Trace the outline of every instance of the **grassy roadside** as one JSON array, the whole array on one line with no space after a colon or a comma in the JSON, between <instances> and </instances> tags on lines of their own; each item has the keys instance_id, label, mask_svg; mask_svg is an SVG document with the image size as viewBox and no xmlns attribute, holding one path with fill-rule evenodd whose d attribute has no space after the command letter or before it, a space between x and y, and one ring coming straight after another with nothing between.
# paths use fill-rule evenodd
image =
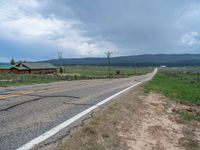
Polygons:
<instances>
[{"instance_id":1,"label":"grassy roadside","mask_svg":"<svg viewBox=\"0 0 200 150\"><path fill-rule=\"evenodd\" d=\"M178 76L171 72L164 72L160 71L154 78L154 79L149 82L145 87L145 92L147 92L154 91L163 93L166 96L173 100L182 102L186 102L200 105L200 84L194 82L196 76L187 74L181 75Z\"/></svg>"},{"instance_id":2,"label":"grassy roadside","mask_svg":"<svg viewBox=\"0 0 200 150\"><path fill-rule=\"evenodd\" d=\"M183 125L180 120L177 119L175 111L173 113L169 110L177 110L177 113L180 107L172 104L175 102L167 101L165 96L152 92L145 94L143 89L145 88L142 87L132 90L125 94L119 97L114 101L109 104L94 114L94 116L85 122L83 126L76 128L72 130L70 136L66 136L62 141L58 141L58 145L53 145L56 150L72 150L76 149L81 150L121 150L134 149L132 150L143 149L154 149L159 150L164 149L185 150L199 150L199 144L197 139L196 141L196 131L200 126L195 124L188 124L192 126L187 128L187 125ZM200 135L199 131L197 135Z\"/></svg>"},{"instance_id":3,"label":"grassy roadside","mask_svg":"<svg viewBox=\"0 0 200 150\"><path fill-rule=\"evenodd\" d=\"M177 115L177 121L182 124L186 126L183 130L184 138L181 138L179 142L183 146L188 150L198 150L200 149L200 145L198 140L196 131L198 130L200 123L200 91L200 84L198 83L196 74L195 74L191 72L186 72L185 70L179 71L181 70L175 71L177 70L161 70L149 83L145 85L144 91L147 93L152 92L156 92L164 94L167 97L175 102L174 104L176 107L172 110L174 111L174 115Z\"/></svg>"},{"instance_id":4,"label":"grassy roadside","mask_svg":"<svg viewBox=\"0 0 200 150\"><path fill-rule=\"evenodd\" d=\"M85 76L69 75L47 75L43 74L39 75L35 74L15 74L1 73L0 76L0 87L16 86L23 85L39 84L46 83L51 83L60 81L64 81L81 80L99 79L103 79L104 78L94 77Z\"/></svg>"},{"instance_id":5,"label":"grassy roadside","mask_svg":"<svg viewBox=\"0 0 200 150\"><path fill-rule=\"evenodd\" d=\"M12 86L27 85L33 84L48 83L60 81L62 80L62 78L54 75L39 75L23 74L13 74L4 73L0 74L0 87Z\"/></svg>"},{"instance_id":6,"label":"grassy roadside","mask_svg":"<svg viewBox=\"0 0 200 150\"><path fill-rule=\"evenodd\" d=\"M146 93L147 92L153 91L162 93L169 98L174 101L190 105L200 105L200 84L198 83L192 82L195 80L195 76L192 74L181 74L179 71L178 75L175 74L173 69L173 72L168 70L169 71L161 71L155 76L153 80L152 80L147 84L146 84L144 89ZM194 120L199 121L200 121L200 113L185 112L181 112L180 115L183 120L190 121Z\"/></svg>"}]
</instances>

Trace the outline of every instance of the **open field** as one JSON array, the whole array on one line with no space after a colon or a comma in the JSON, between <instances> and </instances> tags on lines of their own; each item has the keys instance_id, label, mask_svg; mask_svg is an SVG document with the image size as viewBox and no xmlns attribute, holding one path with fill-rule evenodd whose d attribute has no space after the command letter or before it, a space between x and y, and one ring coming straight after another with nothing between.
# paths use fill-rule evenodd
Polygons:
<instances>
[{"instance_id":1,"label":"open field","mask_svg":"<svg viewBox=\"0 0 200 150\"><path fill-rule=\"evenodd\" d=\"M70 74L74 74L82 76L99 77L108 77L108 67L102 66L69 66L65 67L65 73ZM111 76L114 77L127 77L133 75L140 75L148 73L154 70L152 69L154 68L142 67L138 67L140 68L134 67L111 67Z\"/></svg>"},{"instance_id":2,"label":"open field","mask_svg":"<svg viewBox=\"0 0 200 150\"><path fill-rule=\"evenodd\" d=\"M15 74L1 73L0 76L0 87L10 86L27 85L33 84L48 83L60 81L69 81L73 80L90 79L99 79L108 78L108 71L106 67L98 67L72 66L67 66L69 67L65 67L63 74L53 75L43 75L23 74ZM140 75L148 73L152 71L154 69L150 68L137 68L113 67L111 71L112 75L111 77L114 78L118 78L127 77L133 75ZM116 70L120 70L120 73L116 75Z\"/></svg>"}]
</instances>

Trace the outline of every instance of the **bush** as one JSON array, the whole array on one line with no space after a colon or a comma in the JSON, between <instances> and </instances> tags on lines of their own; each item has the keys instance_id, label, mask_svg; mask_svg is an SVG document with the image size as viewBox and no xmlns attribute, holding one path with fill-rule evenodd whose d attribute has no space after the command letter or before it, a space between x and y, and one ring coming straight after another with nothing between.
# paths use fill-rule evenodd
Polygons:
<instances>
[{"instance_id":1,"label":"bush","mask_svg":"<svg viewBox=\"0 0 200 150\"><path fill-rule=\"evenodd\" d=\"M120 70L116 70L116 75L120 75L121 71L120 73Z\"/></svg>"}]
</instances>

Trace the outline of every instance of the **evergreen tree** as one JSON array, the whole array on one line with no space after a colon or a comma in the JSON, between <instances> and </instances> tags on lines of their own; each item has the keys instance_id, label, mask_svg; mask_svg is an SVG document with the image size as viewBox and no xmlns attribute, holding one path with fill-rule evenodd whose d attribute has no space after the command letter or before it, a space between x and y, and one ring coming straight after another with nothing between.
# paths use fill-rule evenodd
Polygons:
<instances>
[{"instance_id":1,"label":"evergreen tree","mask_svg":"<svg viewBox=\"0 0 200 150\"><path fill-rule=\"evenodd\" d=\"M59 72L61 75L64 71L64 68L63 67L59 67Z\"/></svg>"},{"instance_id":2,"label":"evergreen tree","mask_svg":"<svg viewBox=\"0 0 200 150\"><path fill-rule=\"evenodd\" d=\"M15 65L15 60L12 58L10 63L11 65Z\"/></svg>"}]
</instances>

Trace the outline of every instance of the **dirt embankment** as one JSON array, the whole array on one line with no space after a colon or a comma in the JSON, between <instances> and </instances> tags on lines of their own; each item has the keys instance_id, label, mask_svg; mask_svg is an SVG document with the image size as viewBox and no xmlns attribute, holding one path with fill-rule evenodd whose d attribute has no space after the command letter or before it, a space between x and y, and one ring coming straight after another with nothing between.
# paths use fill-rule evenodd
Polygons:
<instances>
[{"instance_id":1,"label":"dirt embankment","mask_svg":"<svg viewBox=\"0 0 200 150\"><path fill-rule=\"evenodd\" d=\"M107 149L120 150L124 150L128 149L133 150L174 150L191 149L195 150L199 149L200 135L200 126L199 122L186 123L180 119L180 111L195 110L199 110L199 107L195 106L189 106L172 102L168 100L162 95L154 93L144 94L142 86L139 89L130 91L130 92L118 98L118 100L113 102L95 114L93 118L86 122L84 126L74 130L71 135L63 139L61 143L58 147L58 149L63 150L84 149L82 150L102 150Z\"/></svg>"}]
</instances>

